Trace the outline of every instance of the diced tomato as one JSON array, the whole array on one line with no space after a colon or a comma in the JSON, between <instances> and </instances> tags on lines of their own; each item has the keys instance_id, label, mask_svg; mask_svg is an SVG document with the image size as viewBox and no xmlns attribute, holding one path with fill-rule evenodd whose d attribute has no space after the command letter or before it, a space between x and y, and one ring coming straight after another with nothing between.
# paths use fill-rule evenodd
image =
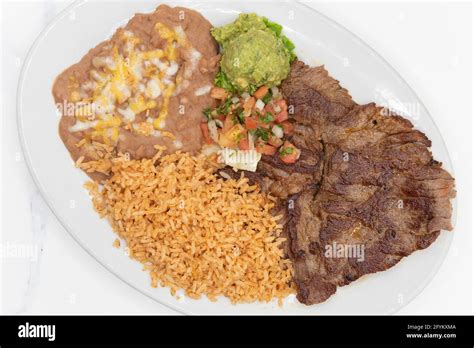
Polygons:
<instances>
[{"instance_id":1,"label":"diced tomato","mask_svg":"<svg viewBox=\"0 0 474 348\"><path fill-rule=\"evenodd\" d=\"M286 101L283 99L281 99L276 102L276 103L278 106L280 111L277 114L275 120L278 124L279 123L286 121L288 118L288 109Z\"/></svg>"},{"instance_id":2,"label":"diced tomato","mask_svg":"<svg viewBox=\"0 0 474 348\"><path fill-rule=\"evenodd\" d=\"M288 164L292 164L296 162L300 156L301 152L298 148L288 141L286 141L280 149L280 158L283 162Z\"/></svg>"},{"instance_id":3,"label":"diced tomato","mask_svg":"<svg viewBox=\"0 0 474 348\"><path fill-rule=\"evenodd\" d=\"M288 121L283 121L285 122L280 123L280 126L282 126L284 134L287 135L292 133L294 128L293 124L292 123Z\"/></svg>"},{"instance_id":4,"label":"diced tomato","mask_svg":"<svg viewBox=\"0 0 474 348\"><path fill-rule=\"evenodd\" d=\"M225 100L227 97L227 93L223 88L217 87L213 87L211 90L210 95L212 98L220 100Z\"/></svg>"},{"instance_id":5,"label":"diced tomato","mask_svg":"<svg viewBox=\"0 0 474 348\"><path fill-rule=\"evenodd\" d=\"M283 162L287 164L293 164L297 162L299 155L299 151L301 150L298 150L294 153L285 155L280 157Z\"/></svg>"},{"instance_id":6,"label":"diced tomato","mask_svg":"<svg viewBox=\"0 0 474 348\"><path fill-rule=\"evenodd\" d=\"M283 144L283 140L275 136L271 136L269 139L268 143L273 146L277 148L281 146Z\"/></svg>"},{"instance_id":7,"label":"diced tomato","mask_svg":"<svg viewBox=\"0 0 474 348\"><path fill-rule=\"evenodd\" d=\"M285 109L281 108L281 110L276 116L275 121L278 123L280 123L284 121L288 120L288 111L285 107Z\"/></svg>"},{"instance_id":8,"label":"diced tomato","mask_svg":"<svg viewBox=\"0 0 474 348\"><path fill-rule=\"evenodd\" d=\"M244 137L245 138L241 138L239 142L239 149L243 151L246 151L250 149L250 147L248 138Z\"/></svg>"},{"instance_id":9,"label":"diced tomato","mask_svg":"<svg viewBox=\"0 0 474 348\"><path fill-rule=\"evenodd\" d=\"M269 129L274 125L271 123L266 123L262 121L259 119L257 122L257 126L262 128Z\"/></svg>"},{"instance_id":10,"label":"diced tomato","mask_svg":"<svg viewBox=\"0 0 474 348\"><path fill-rule=\"evenodd\" d=\"M226 117L225 115L219 115L213 118L219 120L223 122L224 122Z\"/></svg>"},{"instance_id":11,"label":"diced tomato","mask_svg":"<svg viewBox=\"0 0 474 348\"><path fill-rule=\"evenodd\" d=\"M252 130L257 129L258 125L256 120L255 119L251 117L247 117L246 119L245 117L245 126L248 130Z\"/></svg>"},{"instance_id":12,"label":"diced tomato","mask_svg":"<svg viewBox=\"0 0 474 348\"><path fill-rule=\"evenodd\" d=\"M264 148L263 154L273 156L276 152L277 150L278 149L270 145L265 145Z\"/></svg>"},{"instance_id":13,"label":"diced tomato","mask_svg":"<svg viewBox=\"0 0 474 348\"><path fill-rule=\"evenodd\" d=\"M208 126L207 122L204 122L200 124L201 129L204 140L206 144L212 144L213 142L211 138L210 138Z\"/></svg>"},{"instance_id":14,"label":"diced tomato","mask_svg":"<svg viewBox=\"0 0 474 348\"><path fill-rule=\"evenodd\" d=\"M254 97L257 99L262 99L268 92L269 88L266 86L262 86L258 88L254 94Z\"/></svg>"},{"instance_id":15,"label":"diced tomato","mask_svg":"<svg viewBox=\"0 0 474 348\"><path fill-rule=\"evenodd\" d=\"M271 113L274 117L276 113L274 107L273 101L271 101L264 107L264 111L267 112Z\"/></svg>"},{"instance_id":16,"label":"diced tomato","mask_svg":"<svg viewBox=\"0 0 474 348\"><path fill-rule=\"evenodd\" d=\"M276 116L275 120L277 123L281 123L287 120L288 120L288 114L287 110L283 110Z\"/></svg>"},{"instance_id":17,"label":"diced tomato","mask_svg":"<svg viewBox=\"0 0 474 348\"><path fill-rule=\"evenodd\" d=\"M259 141L256 145L256 151L262 154L267 155L273 156L276 152L276 147L266 144L263 142Z\"/></svg>"},{"instance_id":18,"label":"diced tomato","mask_svg":"<svg viewBox=\"0 0 474 348\"><path fill-rule=\"evenodd\" d=\"M282 110L287 110L288 108L286 101L287 100L281 99L276 102L277 104L281 109Z\"/></svg>"},{"instance_id":19,"label":"diced tomato","mask_svg":"<svg viewBox=\"0 0 474 348\"><path fill-rule=\"evenodd\" d=\"M249 97L243 104L244 112L247 112L253 109L255 105L256 101L257 100L253 97Z\"/></svg>"}]
</instances>

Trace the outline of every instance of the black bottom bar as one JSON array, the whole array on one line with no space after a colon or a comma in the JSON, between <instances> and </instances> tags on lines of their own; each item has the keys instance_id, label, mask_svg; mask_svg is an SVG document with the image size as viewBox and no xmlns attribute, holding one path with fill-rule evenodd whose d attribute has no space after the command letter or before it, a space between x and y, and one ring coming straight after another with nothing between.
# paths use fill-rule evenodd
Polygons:
<instances>
[{"instance_id":1,"label":"black bottom bar","mask_svg":"<svg viewBox=\"0 0 474 348\"><path fill-rule=\"evenodd\" d=\"M344 345L376 344L381 345L460 345L473 348L474 341L472 316L429 317L411 316L319 316L305 317L297 316L287 317L251 316L225 317L211 316L201 317L169 316L4 316L0 318L0 348L40 343L51 345L63 344L114 345L125 344L135 346L150 344L154 346L184 344L191 345L265 344L282 344L291 346Z\"/></svg>"}]
</instances>

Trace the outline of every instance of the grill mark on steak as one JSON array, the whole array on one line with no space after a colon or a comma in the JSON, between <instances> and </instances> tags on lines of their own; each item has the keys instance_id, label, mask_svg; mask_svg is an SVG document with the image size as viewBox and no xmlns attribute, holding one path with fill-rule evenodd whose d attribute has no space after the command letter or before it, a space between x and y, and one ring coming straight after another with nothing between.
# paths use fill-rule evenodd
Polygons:
<instances>
[{"instance_id":1,"label":"grill mark on steak","mask_svg":"<svg viewBox=\"0 0 474 348\"><path fill-rule=\"evenodd\" d=\"M295 131L289 140L302 149L301 159L294 165L286 165L275 156L263 156L256 173L244 172L252 184L259 184L264 192L268 192L281 199L273 213L283 215L284 235L287 239L284 252L292 260L298 301L308 305L323 302L336 292L338 286L344 286L366 274L386 270L414 251L426 248L435 241L441 230L451 230L451 198L455 197L454 180L433 157L429 149L431 142L422 132L414 129L410 121L398 115L386 116L386 110L371 103L364 105L356 104L345 89L321 67L311 68L296 60L281 88L286 101L294 110ZM326 246L337 245L364 245L364 260L353 257L325 257ZM228 168L224 170L233 178L240 177L241 173Z\"/></svg>"}]
</instances>

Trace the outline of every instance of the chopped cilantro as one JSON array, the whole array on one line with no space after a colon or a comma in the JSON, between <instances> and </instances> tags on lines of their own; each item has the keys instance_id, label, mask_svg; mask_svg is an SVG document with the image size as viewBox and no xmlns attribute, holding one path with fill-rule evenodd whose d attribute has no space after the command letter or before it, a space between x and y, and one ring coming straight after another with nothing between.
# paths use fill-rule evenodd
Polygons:
<instances>
[{"instance_id":1,"label":"chopped cilantro","mask_svg":"<svg viewBox=\"0 0 474 348\"><path fill-rule=\"evenodd\" d=\"M266 116L262 116L261 115L260 120L266 124L267 124L274 120L273 115L269 112L268 112L264 115Z\"/></svg>"},{"instance_id":2,"label":"chopped cilantro","mask_svg":"<svg viewBox=\"0 0 474 348\"><path fill-rule=\"evenodd\" d=\"M238 116L232 115L231 118L232 116L232 121L234 125L240 123L240 120Z\"/></svg>"},{"instance_id":3,"label":"chopped cilantro","mask_svg":"<svg viewBox=\"0 0 474 348\"><path fill-rule=\"evenodd\" d=\"M241 124L244 124L245 122L245 118L243 109L240 106L235 112L235 113Z\"/></svg>"},{"instance_id":4,"label":"chopped cilantro","mask_svg":"<svg viewBox=\"0 0 474 348\"><path fill-rule=\"evenodd\" d=\"M272 93L270 88L266 95L262 98L262 100L265 104L269 104L267 103L271 100L272 96Z\"/></svg>"},{"instance_id":5,"label":"chopped cilantro","mask_svg":"<svg viewBox=\"0 0 474 348\"><path fill-rule=\"evenodd\" d=\"M255 130L255 135L259 138L260 138L266 142L269 140L270 135L270 131L266 129L260 127Z\"/></svg>"},{"instance_id":6,"label":"chopped cilantro","mask_svg":"<svg viewBox=\"0 0 474 348\"><path fill-rule=\"evenodd\" d=\"M250 86L249 84L246 91L251 95L253 95L258 88L259 86L254 85L250 84Z\"/></svg>"},{"instance_id":7,"label":"chopped cilantro","mask_svg":"<svg viewBox=\"0 0 474 348\"><path fill-rule=\"evenodd\" d=\"M282 148L279 153L280 153L281 156L283 156L291 154L294 152L294 148L292 147L284 147L286 148Z\"/></svg>"},{"instance_id":8,"label":"chopped cilantro","mask_svg":"<svg viewBox=\"0 0 474 348\"><path fill-rule=\"evenodd\" d=\"M216 109L218 113L222 115L226 115L228 114L230 110L230 106L232 105L232 102L231 98L228 98L227 100Z\"/></svg>"},{"instance_id":9,"label":"chopped cilantro","mask_svg":"<svg viewBox=\"0 0 474 348\"><path fill-rule=\"evenodd\" d=\"M217 73L217 74L214 81L214 84L219 87L223 88L228 91L232 93L236 93L236 89L226 74L221 70Z\"/></svg>"},{"instance_id":10,"label":"chopped cilantro","mask_svg":"<svg viewBox=\"0 0 474 348\"><path fill-rule=\"evenodd\" d=\"M211 108L208 107L204 109L203 110L202 112L203 114L206 118L208 121L212 119L211 113L211 111L212 113Z\"/></svg>"}]
</instances>

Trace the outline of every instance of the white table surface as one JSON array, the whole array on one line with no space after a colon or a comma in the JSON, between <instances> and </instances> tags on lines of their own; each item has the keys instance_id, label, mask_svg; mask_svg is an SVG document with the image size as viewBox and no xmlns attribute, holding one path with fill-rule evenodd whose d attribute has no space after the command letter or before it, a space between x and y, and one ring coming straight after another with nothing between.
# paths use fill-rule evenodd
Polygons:
<instances>
[{"instance_id":1,"label":"white table surface","mask_svg":"<svg viewBox=\"0 0 474 348\"><path fill-rule=\"evenodd\" d=\"M174 312L137 292L108 272L79 246L60 225L42 200L26 168L17 135L15 106L18 77L28 49L41 31L70 1L14 1L2 2L1 13L2 86L1 91L1 195L0 314L173 314ZM455 172L458 195L458 214L453 243L446 259L437 275L418 297L401 310L398 314L472 314L472 120L472 6L466 3L462 4L405 3L311 2L311 6L348 28L380 53L408 82L426 105L441 131L452 159ZM17 246L35 248L31 258L18 258L13 251Z\"/></svg>"}]
</instances>

